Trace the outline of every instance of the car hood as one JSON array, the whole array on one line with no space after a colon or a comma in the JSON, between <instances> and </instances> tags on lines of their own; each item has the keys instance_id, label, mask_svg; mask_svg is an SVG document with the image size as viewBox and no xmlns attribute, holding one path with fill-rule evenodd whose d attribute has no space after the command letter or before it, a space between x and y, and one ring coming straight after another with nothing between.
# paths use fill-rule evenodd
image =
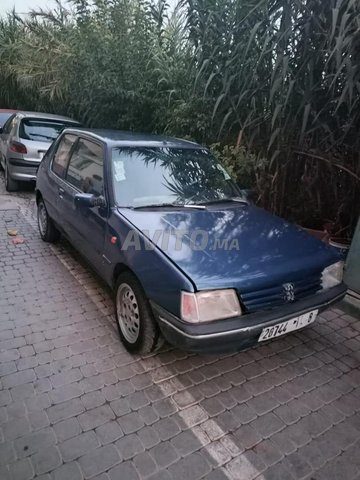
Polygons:
<instances>
[{"instance_id":1,"label":"car hood","mask_svg":"<svg viewBox=\"0 0 360 480\"><path fill-rule=\"evenodd\" d=\"M192 280L196 289L237 288L244 292L266 288L278 283L296 281L321 272L323 268L339 260L334 250L311 236L299 228L264 210L251 205L241 205L226 207L212 207L202 210L191 209L181 210L134 210L122 208L118 210L139 230L159 248Z\"/></svg>"}]
</instances>

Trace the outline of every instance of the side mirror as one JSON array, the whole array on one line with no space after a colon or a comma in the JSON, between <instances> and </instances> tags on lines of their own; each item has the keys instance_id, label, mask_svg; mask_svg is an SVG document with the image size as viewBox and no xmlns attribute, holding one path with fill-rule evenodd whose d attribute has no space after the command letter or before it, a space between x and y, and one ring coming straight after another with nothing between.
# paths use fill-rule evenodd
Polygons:
<instances>
[{"instance_id":1,"label":"side mirror","mask_svg":"<svg viewBox=\"0 0 360 480\"><path fill-rule=\"evenodd\" d=\"M3 132L3 127L0 126L0 136Z\"/></svg>"},{"instance_id":2,"label":"side mirror","mask_svg":"<svg viewBox=\"0 0 360 480\"><path fill-rule=\"evenodd\" d=\"M80 193L75 195L74 200L75 201L75 205L82 207L92 208L93 207L104 207L106 206L106 202L104 197L102 196L96 196L92 194L84 193Z\"/></svg>"}]
</instances>

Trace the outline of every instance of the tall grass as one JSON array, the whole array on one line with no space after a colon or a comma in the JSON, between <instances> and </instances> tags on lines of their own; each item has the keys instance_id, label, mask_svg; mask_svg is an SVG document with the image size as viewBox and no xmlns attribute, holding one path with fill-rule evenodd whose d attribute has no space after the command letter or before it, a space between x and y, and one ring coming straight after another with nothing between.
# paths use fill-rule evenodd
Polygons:
<instances>
[{"instance_id":1,"label":"tall grass","mask_svg":"<svg viewBox=\"0 0 360 480\"><path fill-rule=\"evenodd\" d=\"M35 12L24 21L13 13L0 20L0 101L2 105L23 108L44 109L73 115L89 125L168 133L191 138L206 143L217 143L216 151L231 164L241 183L243 175L252 179L258 190L259 202L276 212L296 221L320 226L326 220L330 220L346 233L351 233L360 212L360 164L359 160L360 92L360 2L356 0L183 0L173 11L164 0L73 0L71 11L60 4L51 12Z\"/></svg>"}]
</instances>

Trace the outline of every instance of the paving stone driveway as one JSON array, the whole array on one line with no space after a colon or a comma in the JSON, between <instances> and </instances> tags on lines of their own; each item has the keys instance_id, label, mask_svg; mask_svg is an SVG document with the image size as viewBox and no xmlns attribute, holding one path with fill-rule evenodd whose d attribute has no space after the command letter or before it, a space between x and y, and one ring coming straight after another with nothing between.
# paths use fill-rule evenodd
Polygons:
<instances>
[{"instance_id":1,"label":"paving stone driveway","mask_svg":"<svg viewBox=\"0 0 360 480\"><path fill-rule=\"evenodd\" d=\"M33 218L33 192L6 197L1 183L0 195L0 480L76 480L92 478L107 480L155 479L160 480L282 479L345 480L360 478L360 321L338 309L323 313L315 325L303 331L235 355L196 355L167 348L153 356L143 357L129 355L118 341L108 290L65 241L53 247L40 241ZM14 227L25 240L24 245L14 245L5 230Z\"/></svg>"}]
</instances>

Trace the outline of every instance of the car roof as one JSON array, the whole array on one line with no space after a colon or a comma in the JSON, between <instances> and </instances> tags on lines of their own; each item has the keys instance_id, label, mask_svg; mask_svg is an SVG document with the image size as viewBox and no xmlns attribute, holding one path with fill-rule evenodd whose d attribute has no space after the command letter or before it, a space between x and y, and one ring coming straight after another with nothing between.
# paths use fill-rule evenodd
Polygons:
<instances>
[{"instance_id":1,"label":"car roof","mask_svg":"<svg viewBox=\"0 0 360 480\"><path fill-rule=\"evenodd\" d=\"M0 109L0 113L16 113L17 111L18 110L12 109Z\"/></svg>"},{"instance_id":2,"label":"car roof","mask_svg":"<svg viewBox=\"0 0 360 480\"><path fill-rule=\"evenodd\" d=\"M18 116L22 118L35 118L53 120L65 121L69 121L73 123L80 124L79 122L69 117L58 115L42 112L20 111L19 110L18 115Z\"/></svg>"},{"instance_id":3,"label":"car roof","mask_svg":"<svg viewBox=\"0 0 360 480\"><path fill-rule=\"evenodd\" d=\"M104 129L70 128L72 127L64 129L63 133L67 133L86 134L98 139L112 146L149 146L158 147L162 146L184 148L192 148L194 149L205 148L198 144L190 141L167 136L118 130Z\"/></svg>"}]
</instances>

